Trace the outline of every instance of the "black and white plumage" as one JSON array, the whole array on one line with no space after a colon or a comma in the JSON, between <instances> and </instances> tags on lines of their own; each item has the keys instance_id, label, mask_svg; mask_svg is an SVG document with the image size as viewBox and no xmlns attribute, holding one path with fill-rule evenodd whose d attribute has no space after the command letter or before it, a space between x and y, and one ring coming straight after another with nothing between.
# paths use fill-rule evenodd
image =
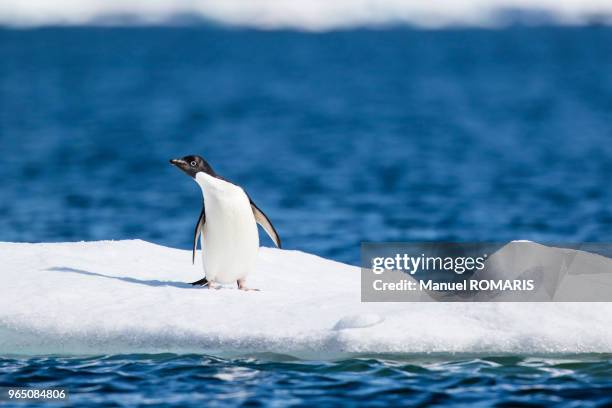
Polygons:
<instances>
[{"instance_id":1,"label":"black and white plumage","mask_svg":"<svg viewBox=\"0 0 612 408\"><path fill-rule=\"evenodd\" d=\"M198 241L200 239L205 278L192 284L197 285L207 285L211 288L216 283L227 283L238 282L238 287L245 290L244 279L255 266L259 245L259 238L257 230L257 222L261 225L273 241L277 247L281 247L280 237L267 216L253 201L242 188L218 175L202 157L193 155L169 161L174 165L193 178L201 188L203 196L202 209L194 230L192 254L192 262L194 262Z\"/></svg>"}]
</instances>

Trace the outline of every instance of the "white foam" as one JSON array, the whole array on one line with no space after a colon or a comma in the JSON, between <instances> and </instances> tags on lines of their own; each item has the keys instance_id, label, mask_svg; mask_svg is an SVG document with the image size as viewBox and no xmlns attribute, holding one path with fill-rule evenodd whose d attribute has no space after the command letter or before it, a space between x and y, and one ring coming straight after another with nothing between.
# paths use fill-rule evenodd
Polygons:
<instances>
[{"instance_id":1,"label":"white foam","mask_svg":"<svg viewBox=\"0 0 612 408\"><path fill-rule=\"evenodd\" d=\"M213 290L194 289L183 283L200 279L200 265L191 266L191 252L164 247L141 241L117 241L49 244L0 243L1 286L0 293L0 353L105 353L128 352L271 352L313 356L338 353L376 352L459 352L516 353L612 352L612 304L548 303L463 304L459 303L360 303L360 269L300 252L262 248L255 273L249 279L249 286L259 288L262 292L245 292L232 289Z\"/></svg>"},{"instance_id":2,"label":"white foam","mask_svg":"<svg viewBox=\"0 0 612 408\"><path fill-rule=\"evenodd\" d=\"M361 26L375 26L398 23L431 28L459 25L480 26L496 26L505 22L499 13L505 10L515 11L514 18L522 16L527 23L548 22L552 21L560 24L582 24L593 20L610 23L612 14L612 3L599 0L442 0L431 2L415 0L242 0L202 0L167 2L140 0L31 0L27 1L0 1L0 24L22 26L33 26L49 24L87 24L100 19L111 22L164 23L178 15L191 15L226 24L263 28L293 28L309 30L323 30Z\"/></svg>"}]
</instances>

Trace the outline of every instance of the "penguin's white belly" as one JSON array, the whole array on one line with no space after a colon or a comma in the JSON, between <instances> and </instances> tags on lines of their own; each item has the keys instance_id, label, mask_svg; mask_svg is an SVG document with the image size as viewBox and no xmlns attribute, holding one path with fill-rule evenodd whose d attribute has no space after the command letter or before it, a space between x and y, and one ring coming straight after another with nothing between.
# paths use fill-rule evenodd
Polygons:
<instances>
[{"instance_id":1,"label":"penguin's white belly","mask_svg":"<svg viewBox=\"0 0 612 408\"><path fill-rule=\"evenodd\" d=\"M245 278L255 265L259 247L259 240L256 222L248 198L242 189L230 183L219 180L206 180L202 182L196 179L203 188L205 204L206 221L202 233L202 256L205 275L209 281L220 283L234 283L239 279Z\"/></svg>"}]
</instances>

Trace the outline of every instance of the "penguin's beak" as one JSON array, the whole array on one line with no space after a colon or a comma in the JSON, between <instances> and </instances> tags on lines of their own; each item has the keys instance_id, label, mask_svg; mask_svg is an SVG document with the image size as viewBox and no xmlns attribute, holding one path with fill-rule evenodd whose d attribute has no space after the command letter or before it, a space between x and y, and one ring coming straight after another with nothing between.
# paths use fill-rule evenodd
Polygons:
<instances>
[{"instance_id":1,"label":"penguin's beak","mask_svg":"<svg viewBox=\"0 0 612 408\"><path fill-rule=\"evenodd\" d=\"M170 162L173 165L184 171L189 167L187 162L181 159L171 159Z\"/></svg>"},{"instance_id":2,"label":"penguin's beak","mask_svg":"<svg viewBox=\"0 0 612 408\"><path fill-rule=\"evenodd\" d=\"M193 177L193 176L190 171L191 170L189 165L185 160L179 159L171 159L170 162L173 165L187 174Z\"/></svg>"},{"instance_id":3,"label":"penguin's beak","mask_svg":"<svg viewBox=\"0 0 612 408\"><path fill-rule=\"evenodd\" d=\"M181 159L171 159L170 162L171 164L184 171L186 171L189 167L188 163L185 161Z\"/></svg>"}]
</instances>

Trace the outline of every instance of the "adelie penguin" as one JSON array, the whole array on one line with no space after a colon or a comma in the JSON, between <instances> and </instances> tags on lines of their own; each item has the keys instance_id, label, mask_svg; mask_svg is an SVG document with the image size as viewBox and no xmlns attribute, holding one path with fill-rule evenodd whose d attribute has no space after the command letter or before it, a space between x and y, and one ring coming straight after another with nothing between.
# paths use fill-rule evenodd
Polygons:
<instances>
[{"instance_id":1,"label":"adelie penguin","mask_svg":"<svg viewBox=\"0 0 612 408\"><path fill-rule=\"evenodd\" d=\"M203 266L205 277L191 284L214 288L216 283L225 284L237 282L239 289L246 290L245 279L255 265L259 248L259 238L257 228L257 222L261 225L273 241L277 247L281 248L281 242L278 234L269 219L257 206L241 187L230 182L217 174L205 159L195 154L178 159L173 159L169 162L194 179L201 189L203 196L203 206L194 231L192 261L194 263L198 239L201 243Z\"/></svg>"}]
</instances>

